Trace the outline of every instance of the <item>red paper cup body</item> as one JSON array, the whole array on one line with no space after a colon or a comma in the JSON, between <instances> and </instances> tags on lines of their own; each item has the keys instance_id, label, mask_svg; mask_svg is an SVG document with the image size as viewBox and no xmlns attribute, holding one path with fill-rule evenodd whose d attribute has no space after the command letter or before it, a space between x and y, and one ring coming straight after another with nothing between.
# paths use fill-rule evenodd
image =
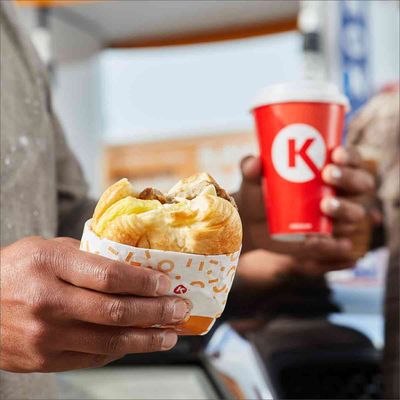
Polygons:
<instances>
[{"instance_id":1,"label":"red paper cup body","mask_svg":"<svg viewBox=\"0 0 400 400\"><path fill-rule=\"evenodd\" d=\"M321 213L320 206L321 199L326 196L334 195L334 189L323 183L321 175L322 169L329 163L332 150L341 143L345 112L345 105L326 102L295 101L261 105L253 109L253 114L255 119L263 168L263 185L265 204L268 217L269 230L272 237L282 240L303 240L305 235L314 234L330 235L332 231L332 221Z\"/></svg>"}]
</instances>

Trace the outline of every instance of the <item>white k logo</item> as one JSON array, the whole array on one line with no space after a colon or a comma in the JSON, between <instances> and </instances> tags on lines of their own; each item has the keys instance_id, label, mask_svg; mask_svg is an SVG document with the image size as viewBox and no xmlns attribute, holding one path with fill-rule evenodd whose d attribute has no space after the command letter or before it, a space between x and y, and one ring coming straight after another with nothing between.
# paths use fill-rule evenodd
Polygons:
<instances>
[{"instance_id":1,"label":"white k logo","mask_svg":"<svg viewBox=\"0 0 400 400\"><path fill-rule=\"evenodd\" d=\"M306 182L314 179L325 164L326 156L326 148L324 140L321 134L312 126L305 124L293 124L285 127L276 136L272 145L272 160L277 173L285 179L292 182Z\"/></svg>"}]
</instances>

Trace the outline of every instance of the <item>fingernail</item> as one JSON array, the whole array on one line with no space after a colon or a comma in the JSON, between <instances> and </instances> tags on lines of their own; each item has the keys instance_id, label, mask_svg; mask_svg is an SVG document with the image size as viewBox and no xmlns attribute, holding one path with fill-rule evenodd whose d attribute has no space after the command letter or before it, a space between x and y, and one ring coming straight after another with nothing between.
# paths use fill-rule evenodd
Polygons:
<instances>
[{"instance_id":1,"label":"fingernail","mask_svg":"<svg viewBox=\"0 0 400 400\"><path fill-rule=\"evenodd\" d=\"M330 208L335 211L340 207L340 202L337 198L333 197L331 198L329 198L329 202L328 203Z\"/></svg>"},{"instance_id":2,"label":"fingernail","mask_svg":"<svg viewBox=\"0 0 400 400\"><path fill-rule=\"evenodd\" d=\"M333 213L338 210L340 206L340 202L337 198L333 197L328 197L330 198L324 198L321 203L321 208L323 212L328 213L328 214Z\"/></svg>"},{"instance_id":3,"label":"fingernail","mask_svg":"<svg viewBox=\"0 0 400 400\"><path fill-rule=\"evenodd\" d=\"M171 286L171 282L169 278L165 275L160 275L157 286L156 290L156 294L162 296L162 295L166 295L168 293Z\"/></svg>"},{"instance_id":4,"label":"fingernail","mask_svg":"<svg viewBox=\"0 0 400 400\"><path fill-rule=\"evenodd\" d=\"M345 164L349 162L350 161L348 152L342 147L339 147L334 150L332 154L332 158L336 163Z\"/></svg>"},{"instance_id":5,"label":"fingernail","mask_svg":"<svg viewBox=\"0 0 400 400\"><path fill-rule=\"evenodd\" d=\"M161 345L162 350L168 350L175 346L175 345L177 341L177 335L175 332L171 331L166 331L164 334L164 336L162 342L162 347Z\"/></svg>"},{"instance_id":6,"label":"fingernail","mask_svg":"<svg viewBox=\"0 0 400 400\"><path fill-rule=\"evenodd\" d=\"M340 179L342 176L342 170L341 172L340 168L336 167L336 165L332 165L330 169L330 174L333 179Z\"/></svg>"},{"instance_id":7,"label":"fingernail","mask_svg":"<svg viewBox=\"0 0 400 400\"><path fill-rule=\"evenodd\" d=\"M189 316L191 308L191 303L185 300L177 300L174 304L174 308L172 322L174 323L183 321Z\"/></svg>"},{"instance_id":8,"label":"fingernail","mask_svg":"<svg viewBox=\"0 0 400 400\"><path fill-rule=\"evenodd\" d=\"M329 169L329 174L331 177L332 178L336 180L341 178L342 176L342 174L341 169L334 165L331 165Z\"/></svg>"}]
</instances>

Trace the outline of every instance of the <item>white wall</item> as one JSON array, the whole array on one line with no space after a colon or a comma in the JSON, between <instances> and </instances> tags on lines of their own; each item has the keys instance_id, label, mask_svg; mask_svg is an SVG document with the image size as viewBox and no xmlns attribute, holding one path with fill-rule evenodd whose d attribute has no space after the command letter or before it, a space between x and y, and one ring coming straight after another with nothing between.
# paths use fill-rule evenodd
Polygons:
<instances>
[{"instance_id":1,"label":"white wall","mask_svg":"<svg viewBox=\"0 0 400 400\"><path fill-rule=\"evenodd\" d=\"M249 110L251 102L261 87L277 81L296 80L301 76L301 43L299 34L291 32L271 36L211 44L128 50L107 50L101 55L102 94L104 121L104 135L107 142L155 140L167 137L197 135L219 132L252 129L253 124Z\"/></svg>"}]
</instances>

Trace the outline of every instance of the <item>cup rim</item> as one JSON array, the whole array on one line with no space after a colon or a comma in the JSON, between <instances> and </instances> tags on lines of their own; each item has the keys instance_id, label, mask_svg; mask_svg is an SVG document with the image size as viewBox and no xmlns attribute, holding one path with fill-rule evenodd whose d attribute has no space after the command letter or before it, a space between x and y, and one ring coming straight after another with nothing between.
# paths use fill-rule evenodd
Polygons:
<instances>
[{"instance_id":1,"label":"cup rim","mask_svg":"<svg viewBox=\"0 0 400 400\"><path fill-rule=\"evenodd\" d=\"M350 111L350 104L348 99L338 88L334 83L326 81L310 80L306 80L302 81L298 81L277 83L262 88L256 96L251 105L251 111L264 106L275 104L290 103L294 102L301 103L330 103L344 106L346 111Z\"/></svg>"}]
</instances>

